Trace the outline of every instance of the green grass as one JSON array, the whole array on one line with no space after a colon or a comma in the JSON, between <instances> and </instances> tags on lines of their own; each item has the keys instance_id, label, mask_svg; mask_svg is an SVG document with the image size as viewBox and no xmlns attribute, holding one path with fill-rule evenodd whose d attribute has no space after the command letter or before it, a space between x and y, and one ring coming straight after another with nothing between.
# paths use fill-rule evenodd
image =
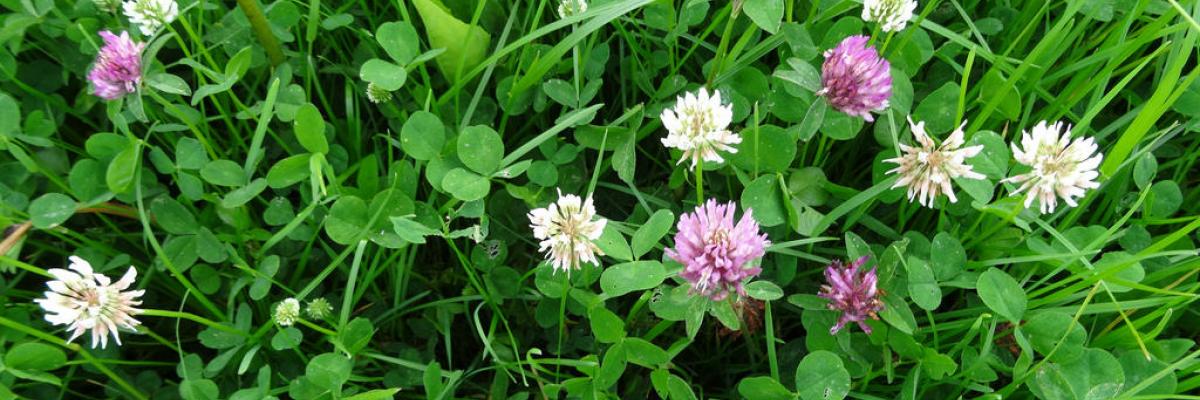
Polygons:
<instances>
[{"instance_id":1,"label":"green grass","mask_svg":"<svg viewBox=\"0 0 1200 400\"><path fill-rule=\"evenodd\" d=\"M427 398L857 398L1187 399L1200 392L1200 355L1197 161L1200 157L1200 69L1196 68L1200 2L1189 0L925 0L905 31L887 33L860 18L861 1L594 0L585 14L560 19L551 0L442 0L441 14L432 0L368 1L186 2L179 3L179 18L147 41L140 91L110 103L93 96L87 78L104 29L137 31L124 16L99 10L92 2L0 2L0 224L10 227L0 243L0 398ZM718 303L693 295L664 250L674 246L675 221L708 197L750 208L772 242L747 297ZM115 281L131 265L138 270L142 326L121 332L122 345L92 350L88 333L68 344L69 331L46 322L38 304L52 268L63 268L77 254ZM999 179L1020 172L1007 146L1043 119L1073 125L1074 136L1094 136L1104 157L1099 186L1072 206L1041 215ZM986 146L971 162L988 177L983 184L956 182L957 204L941 199L930 209L908 201L884 162L913 140L905 118L924 121L939 140L965 120L967 142ZM892 105L869 123L841 114L813 93L825 51L855 33L867 35L893 66ZM667 133L658 116L681 95L699 88L717 89L733 108L739 153L694 170L660 143ZM557 199L557 192L592 196L608 227L599 241L601 265L556 275L540 253L526 214ZM884 307L869 336L852 323L835 336L828 333L837 316L818 296L826 263L865 256L878 268ZM285 327L272 320L276 305L288 297L329 300L333 312ZM368 81L385 86L402 77L390 100L374 104L367 96Z\"/></svg>"}]
</instances>

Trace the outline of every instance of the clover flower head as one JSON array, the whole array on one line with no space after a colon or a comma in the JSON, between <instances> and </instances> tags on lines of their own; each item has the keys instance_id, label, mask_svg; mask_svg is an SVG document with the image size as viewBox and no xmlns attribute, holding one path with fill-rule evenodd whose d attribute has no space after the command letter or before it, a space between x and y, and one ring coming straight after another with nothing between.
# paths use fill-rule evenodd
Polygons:
<instances>
[{"instance_id":1,"label":"clover flower head","mask_svg":"<svg viewBox=\"0 0 1200 400\"><path fill-rule=\"evenodd\" d=\"M106 43L100 50L88 77L94 88L95 95L106 100L114 100L136 91L140 85L142 77L141 55L146 43L132 41L127 31L118 36L106 30L98 33Z\"/></svg>"},{"instance_id":2,"label":"clover flower head","mask_svg":"<svg viewBox=\"0 0 1200 400\"><path fill-rule=\"evenodd\" d=\"M583 199L575 195L563 195L560 189L558 200L545 207L532 210L528 215L535 238L540 240L540 250L552 264L555 271L569 272L581 268L583 263L599 264L597 256L605 254L594 243L602 234L607 220L597 215L591 198Z\"/></svg>"},{"instance_id":3,"label":"clover flower head","mask_svg":"<svg viewBox=\"0 0 1200 400\"><path fill-rule=\"evenodd\" d=\"M880 298L880 292L877 288L877 276L875 267L868 271L863 271L862 267L868 260L868 256L863 256L848 265L839 260L835 260L823 271L828 284L821 286L819 296L828 300L828 309L842 312L837 322L830 330L830 335L835 334L839 331L849 322L855 322L865 333L869 334L873 331L865 322L867 318L878 319L877 313L883 310L884 305Z\"/></svg>"},{"instance_id":4,"label":"clover flower head","mask_svg":"<svg viewBox=\"0 0 1200 400\"><path fill-rule=\"evenodd\" d=\"M899 145L903 155L883 161L899 165L895 169L889 170L888 174L897 173L900 177L892 187L908 186L907 196L909 200L917 198L919 204L930 208L940 194L945 194L952 203L957 201L951 182L955 178L984 179L985 176L974 171L971 165L966 163L966 159L975 156L983 149L982 145L962 147L965 142L963 129L965 122L938 145L927 133L923 121L915 124L910 117L909 122L915 138L920 146Z\"/></svg>"},{"instance_id":5,"label":"clover flower head","mask_svg":"<svg viewBox=\"0 0 1200 400\"><path fill-rule=\"evenodd\" d=\"M825 59L822 70L822 81L823 87L817 94L824 97L834 108L849 115L859 117L869 122L874 121L873 112L880 111L888 107L888 101L892 93L892 79L890 73L890 64L878 54L874 47L870 46L866 36L857 35L845 38L840 44L824 53Z\"/></svg>"},{"instance_id":6,"label":"clover flower head","mask_svg":"<svg viewBox=\"0 0 1200 400\"><path fill-rule=\"evenodd\" d=\"M1089 189L1099 188L1097 169L1103 159L1093 138L1089 137L1082 137L1071 140L1071 127L1063 128L1062 121L1052 124L1042 121L1029 131L1023 132L1019 147L1017 141L1011 144L1014 157L1019 163L1032 168L1029 172L1007 178L1002 181L1019 184L1018 189L1012 194L1027 193L1024 203L1025 207L1030 207L1035 199L1039 201L1041 214L1055 211L1059 197L1071 207L1077 206L1076 198L1083 197Z\"/></svg>"},{"instance_id":7,"label":"clover flower head","mask_svg":"<svg viewBox=\"0 0 1200 400\"><path fill-rule=\"evenodd\" d=\"M171 23L178 17L178 5L175 0L129 0L122 4L124 13L130 22L138 26L143 35L149 36L153 35L163 26Z\"/></svg>"},{"instance_id":8,"label":"clover flower head","mask_svg":"<svg viewBox=\"0 0 1200 400\"><path fill-rule=\"evenodd\" d=\"M106 348L110 332L117 345L121 345L118 328L133 329L141 323L133 317L143 311L134 307L141 304L140 297L144 294L144 290L127 290L136 281L137 270L131 266L119 281L113 282L106 275L95 273L88 261L76 256L70 256L69 270L55 268L47 270L55 279L47 282L48 291L44 292L44 298L34 300L46 313L44 319L54 325L67 325L72 332L68 343L90 329L92 348Z\"/></svg>"},{"instance_id":9,"label":"clover flower head","mask_svg":"<svg viewBox=\"0 0 1200 400\"><path fill-rule=\"evenodd\" d=\"M315 320L321 320L331 315L333 308L329 301L322 297L320 297L313 300L309 301L305 309L305 313L311 318Z\"/></svg>"},{"instance_id":10,"label":"clover flower head","mask_svg":"<svg viewBox=\"0 0 1200 400\"><path fill-rule=\"evenodd\" d=\"M366 90L367 99L371 102L377 104L389 101L393 98L393 93L373 83L369 83Z\"/></svg>"},{"instance_id":11,"label":"clover flower head","mask_svg":"<svg viewBox=\"0 0 1200 400\"><path fill-rule=\"evenodd\" d=\"M722 300L735 291L739 296L745 294L744 283L762 272L756 261L765 254L765 249L770 243L766 234L761 234L757 223L752 217L752 210L747 209L735 225L734 217L736 203L719 204L714 200L710 200L692 212L682 215L677 225L674 248L665 249L666 255L685 266L679 275L691 284L693 292L707 296L716 301Z\"/></svg>"},{"instance_id":12,"label":"clover flower head","mask_svg":"<svg viewBox=\"0 0 1200 400\"><path fill-rule=\"evenodd\" d=\"M862 20L869 22L876 22L881 24L881 29L885 32L895 32L903 30L912 18L917 5L917 0L864 0L863 5Z\"/></svg>"},{"instance_id":13,"label":"clover flower head","mask_svg":"<svg viewBox=\"0 0 1200 400\"><path fill-rule=\"evenodd\" d=\"M288 298L277 304L274 310L273 318L278 325L286 327L294 325L298 320L300 316L300 305L298 300L294 298Z\"/></svg>"},{"instance_id":14,"label":"clover flower head","mask_svg":"<svg viewBox=\"0 0 1200 400\"><path fill-rule=\"evenodd\" d=\"M588 8L588 4L586 0L561 0L557 9L557 13L560 18L566 18L584 13Z\"/></svg>"},{"instance_id":15,"label":"clover flower head","mask_svg":"<svg viewBox=\"0 0 1200 400\"><path fill-rule=\"evenodd\" d=\"M661 139L664 146L681 150L683 154L678 164L690 159L692 168L702 161L716 163L725 161L717 151L736 153L737 149L732 146L741 142L741 137L728 129L733 117L732 106L722 104L720 92L715 90L711 97L706 89L702 88L697 92L691 92L678 97L674 108L664 110L660 117L664 126L668 131L668 137Z\"/></svg>"}]
</instances>

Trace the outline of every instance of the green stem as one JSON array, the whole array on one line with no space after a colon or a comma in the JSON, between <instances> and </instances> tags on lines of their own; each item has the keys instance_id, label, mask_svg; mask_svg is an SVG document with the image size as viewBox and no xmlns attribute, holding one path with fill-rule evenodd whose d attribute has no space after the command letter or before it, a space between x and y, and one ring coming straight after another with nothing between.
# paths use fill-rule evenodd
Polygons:
<instances>
[{"instance_id":1,"label":"green stem","mask_svg":"<svg viewBox=\"0 0 1200 400\"><path fill-rule=\"evenodd\" d=\"M169 318L186 319L219 330L245 337L250 337L249 334L240 330L227 325L222 324L194 314L186 312L152 309L143 309L141 315L159 317Z\"/></svg>"},{"instance_id":2,"label":"green stem","mask_svg":"<svg viewBox=\"0 0 1200 400\"><path fill-rule=\"evenodd\" d=\"M257 39L263 47L274 67L284 62L284 56L279 43L271 31L270 26L256 0L238 0L237 2L250 23Z\"/></svg>"},{"instance_id":3,"label":"green stem","mask_svg":"<svg viewBox=\"0 0 1200 400\"><path fill-rule=\"evenodd\" d=\"M697 202L697 206L703 205L704 201L703 178L703 160L701 159L697 164L695 168Z\"/></svg>"},{"instance_id":4,"label":"green stem","mask_svg":"<svg viewBox=\"0 0 1200 400\"><path fill-rule=\"evenodd\" d=\"M315 324L311 322L301 318L296 320L301 324L309 328L328 336L334 337L337 336L337 333L333 331Z\"/></svg>"}]
</instances>

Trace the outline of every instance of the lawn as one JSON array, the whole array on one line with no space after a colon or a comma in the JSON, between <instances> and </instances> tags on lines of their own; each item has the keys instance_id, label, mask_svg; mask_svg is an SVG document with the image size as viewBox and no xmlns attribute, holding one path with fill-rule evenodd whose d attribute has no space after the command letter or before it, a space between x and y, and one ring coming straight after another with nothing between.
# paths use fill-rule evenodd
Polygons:
<instances>
[{"instance_id":1,"label":"lawn","mask_svg":"<svg viewBox=\"0 0 1200 400\"><path fill-rule=\"evenodd\" d=\"M0 0L0 399L514 399L1200 399L1200 133L1200 0L236 0Z\"/></svg>"}]
</instances>

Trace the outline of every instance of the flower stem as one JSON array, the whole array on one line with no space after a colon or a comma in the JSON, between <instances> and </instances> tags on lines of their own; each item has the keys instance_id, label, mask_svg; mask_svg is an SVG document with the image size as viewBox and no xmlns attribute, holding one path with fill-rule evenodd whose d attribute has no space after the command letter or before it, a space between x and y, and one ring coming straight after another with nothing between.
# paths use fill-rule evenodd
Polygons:
<instances>
[{"instance_id":1,"label":"flower stem","mask_svg":"<svg viewBox=\"0 0 1200 400\"><path fill-rule=\"evenodd\" d=\"M315 324L309 321L302 318L298 318L297 321L301 324L307 327L325 335L330 336L337 336L337 333L333 331Z\"/></svg>"},{"instance_id":2,"label":"flower stem","mask_svg":"<svg viewBox=\"0 0 1200 400\"><path fill-rule=\"evenodd\" d=\"M237 2L253 28L253 32L267 54L273 66L276 66L284 62L284 56L279 43L271 31L270 26L256 0L238 0Z\"/></svg>"},{"instance_id":3,"label":"flower stem","mask_svg":"<svg viewBox=\"0 0 1200 400\"><path fill-rule=\"evenodd\" d=\"M212 328L239 335L245 337L249 337L249 334L233 327L226 325L186 312L152 309L143 309L141 314L148 316L185 319L205 325Z\"/></svg>"},{"instance_id":4,"label":"flower stem","mask_svg":"<svg viewBox=\"0 0 1200 400\"><path fill-rule=\"evenodd\" d=\"M695 169L696 183L697 205L702 205L704 202L703 177L703 160L700 160L697 164Z\"/></svg>"}]
</instances>

